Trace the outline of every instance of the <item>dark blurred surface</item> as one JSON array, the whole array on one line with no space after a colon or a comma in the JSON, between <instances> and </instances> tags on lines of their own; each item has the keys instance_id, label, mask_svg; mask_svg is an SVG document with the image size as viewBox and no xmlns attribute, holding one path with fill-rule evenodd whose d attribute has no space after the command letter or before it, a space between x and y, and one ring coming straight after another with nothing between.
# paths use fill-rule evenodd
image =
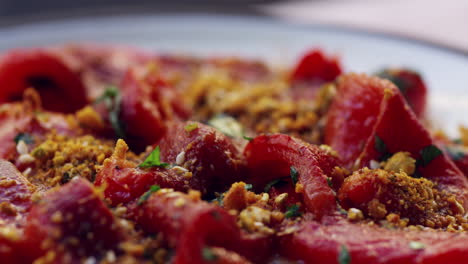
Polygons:
<instances>
[{"instance_id":1,"label":"dark blurred surface","mask_svg":"<svg viewBox=\"0 0 468 264\"><path fill-rule=\"evenodd\" d=\"M26 20L48 19L91 15L133 13L137 12L152 13L187 12L201 12L237 14L242 13L252 14L254 11L250 6L256 4L263 4L273 2L279 2L274 0L175 0L171 1L151 0L0 0L0 21L4 22L7 21L20 22Z\"/></svg>"},{"instance_id":2,"label":"dark blurred surface","mask_svg":"<svg viewBox=\"0 0 468 264\"><path fill-rule=\"evenodd\" d=\"M129 14L145 14L196 13L223 14L246 15L266 15L253 7L255 5L279 2L287 2L283 0L172 0L168 1L154 0L0 0L0 26L7 26L39 22L44 21L67 19L81 17L90 17Z\"/></svg>"}]
</instances>

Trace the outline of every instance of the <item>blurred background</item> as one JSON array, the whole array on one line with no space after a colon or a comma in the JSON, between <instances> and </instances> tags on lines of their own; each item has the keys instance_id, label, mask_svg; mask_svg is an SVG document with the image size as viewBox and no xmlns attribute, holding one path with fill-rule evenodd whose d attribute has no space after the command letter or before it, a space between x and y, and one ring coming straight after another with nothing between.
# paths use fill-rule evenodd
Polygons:
<instances>
[{"instance_id":1,"label":"blurred background","mask_svg":"<svg viewBox=\"0 0 468 264\"><path fill-rule=\"evenodd\" d=\"M466 115L468 98L468 0L241 0L47 0L0 0L0 51L14 48L89 41L100 43L124 44L159 52L204 55L237 55L261 59L276 65L292 64L300 53L312 46L325 47L328 52L339 55L348 70L371 73L388 65L398 65L416 69L424 75L431 89L430 104L437 120L441 120L452 130L448 132L455 136L458 124L468 122ZM280 22L283 21L308 25L304 27ZM368 32L377 32L385 34L368 34ZM405 37L418 41L406 41ZM398 37L389 37L386 32ZM219 15L230 15L230 17L219 17ZM431 43L437 46L422 43Z\"/></svg>"},{"instance_id":2,"label":"blurred background","mask_svg":"<svg viewBox=\"0 0 468 264\"><path fill-rule=\"evenodd\" d=\"M0 0L0 26L6 26L14 24L33 23L40 21L76 17L110 15L132 13L158 14L165 13L205 13L271 16L300 23L329 24L364 29L372 31L387 32L424 40L468 52L468 0L318 0L301 1L261 0L174 0L170 1L152 0L75 0L71 1L57 0Z\"/></svg>"}]
</instances>

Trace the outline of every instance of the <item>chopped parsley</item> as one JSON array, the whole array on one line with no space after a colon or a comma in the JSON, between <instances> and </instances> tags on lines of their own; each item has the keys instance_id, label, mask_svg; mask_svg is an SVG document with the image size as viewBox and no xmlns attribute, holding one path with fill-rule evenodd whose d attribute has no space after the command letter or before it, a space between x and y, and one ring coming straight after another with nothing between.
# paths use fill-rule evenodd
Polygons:
<instances>
[{"instance_id":1,"label":"chopped parsley","mask_svg":"<svg viewBox=\"0 0 468 264\"><path fill-rule=\"evenodd\" d=\"M64 184L70 181L71 178L68 172L64 172L60 181L61 184Z\"/></svg>"},{"instance_id":2,"label":"chopped parsley","mask_svg":"<svg viewBox=\"0 0 468 264\"><path fill-rule=\"evenodd\" d=\"M333 188L333 184L332 179L331 177L328 177L326 178L328 186L332 188Z\"/></svg>"},{"instance_id":3,"label":"chopped parsley","mask_svg":"<svg viewBox=\"0 0 468 264\"><path fill-rule=\"evenodd\" d=\"M280 179L275 179L273 180L267 184L264 188L264 192L267 193L268 193L273 186L277 184L282 180Z\"/></svg>"},{"instance_id":4,"label":"chopped parsley","mask_svg":"<svg viewBox=\"0 0 468 264\"><path fill-rule=\"evenodd\" d=\"M210 202L217 202L219 206L223 206L223 202L225 194L226 193L219 193L215 192L215 196L217 197Z\"/></svg>"},{"instance_id":5,"label":"chopped parsley","mask_svg":"<svg viewBox=\"0 0 468 264\"><path fill-rule=\"evenodd\" d=\"M34 143L34 139L33 138L30 134L21 132L22 133L19 133L15 136L14 141L17 145L18 144L20 140L21 141L25 142L27 144L32 144Z\"/></svg>"},{"instance_id":6,"label":"chopped parsley","mask_svg":"<svg viewBox=\"0 0 468 264\"><path fill-rule=\"evenodd\" d=\"M351 262L351 257L349 251L345 245L341 245L340 250L338 257L338 263L341 264L350 264Z\"/></svg>"},{"instance_id":7,"label":"chopped parsley","mask_svg":"<svg viewBox=\"0 0 468 264\"><path fill-rule=\"evenodd\" d=\"M162 163L160 160L160 149L158 145L150 154L138 167L143 168L158 167L165 168L169 166L169 164L167 163Z\"/></svg>"},{"instance_id":8,"label":"chopped parsley","mask_svg":"<svg viewBox=\"0 0 468 264\"><path fill-rule=\"evenodd\" d=\"M380 71L382 72L377 73L377 76L381 78L386 79L392 82L401 92L401 93L405 94L407 91L409 87L409 86L408 82L396 75L387 70Z\"/></svg>"},{"instance_id":9,"label":"chopped parsley","mask_svg":"<svg viewBox=\"0 0 468 264\"><path fill-rule=\"evenodd\" d=\"M292 166L290 168L290 174L292 181L293 185L295 185L297 183L298 179L298 172L296 168Z\"/></svg>"},{"instance_id":10,"label":"chopped parsley","mask_svg":"<svg viewBox=\"0 0 468 264\"><path fill-rule=\"evenodd\" d=\"M245 184L245 188L244 186L245 190L247 190L249 191L253 189L253 185L251 184Z\"/></svg>"},{"instance_id":11,"label":"chopped parsley","mask_svg":"<svg viewBox=\"0 0 468 264\"><path fill-rule=\"evenodd\" d=\"M152 194L160 190L160 186L156 185L152 185L147 192L146 192L138 199L137 204L138 205L140 205L147 201Z\"/></svg>"},{"instance_id":12,"label":"chopped parsley","mask_svg":"<svg viewBox=\"0 0 468 264\"><path fill-rule=\"evenodd\" d=\"M437 157L442 154L442 151L437 147L433 145L429 145L429 146L424 147L420 152L422 160L421 159L422 164L424 167L428 165L429 163Z\"/></svg>"},{"instance_id":13,"label":"chopped parsley","mask_svg":"<svg viewBox=\"0 0 468 264\"><path fill-rule=\"evenodd\" d=\"M118 96L119 94L119 90L114 86L108 86L110 87L106 88L102 95L95 100L94 103L98 103L103 102L109 99L112 99Z\"/></svg>"},{"instance_id":14,"label":"chopped parsley","mask_svg":"<svg viewBox=\"0 0 468 264\"><path fill-rule=\"evenodd\" d=\"M251 137L249 137L245 135L243 135L243 137L244 139L250 141L254 139Z\"/></svg>"},{"instance_id":15,"label":"chopped parsley","mask_svg":"<svg viewBox=\"0 0 468 264\"><path fill-rule=\"evenodd\" d=\"M120 109L121 97L118 88L114 86L110 86L105 90L103 94L94 101L95 104L100 104L98 103L104 102L105 105L108 112L108 117L112 127L115 133L118 138L124 138L125 136L122 122L119 118L120 113Z\"/></svg>"},{"instance_id":16,"label":"chopped parsley","mask_svg":"<svg viewBox=\"0 0 468 264\"><path fill-rule=\"evenodd\" d=\"M185 131L190 132L198 128L198 123L191 123L189 124L184 127Z\"/></svg>"},{"instance_id":17,"label":"chopped parsley","mask_svg":"<svg viewBox=\"0 0 468 264\"><path fill-rule=\"evenodd\" d=\"M392 156L392 155L389 151L388 153L387 147L384 141L377 135L375 135L375 139L374 144L375 149L381 154L379 158L379 161L383 161L386 160Z\"/></svg>"},{"instance_id":18,"label":"chopped parsley","mask_svg":"<svg viewBox=\"0 0 468 264\"><path fill-rule=\"evenodd\" d=\"M340 206L338 207L338 211L341 215L346 216L348 215L348 211L347 211Z\"/></svg>"},{"instance_id":19,"label":"chopped parsley","mask_svg":"<svg viewBox=\"0 0 468 264\"><path fill-rule=\"evenodd\" d=\"M204 260L209 261L214 261L218 260L219 257L215 254L213 252L210 248L206 247L205 246L202 250L202 256Z\"/></svg>"},{"instance_id":20,"label":"chopped parsley","mask_svg":"<svg viewBox=\"0 0 468 264\"><path fill-rule=\"evenodd\" d=\"M302 214L299 210L300 206L296 204L294 204L288 207L286 212L284 216L286 217L284 218L289 218L301 216Z\"/></svg>"},{"instance_id":21,"label":"chopped parsley","mask_svg":"<svg viewBox=\"0 0 468 264\"><path fill-rule=\"evenodd\" d=\"M422 176L420 172L419 171L415 171L413 175L411 176L414 178L422 178Z\"/></svg>"},{"instance_id":22,"label":"chopped parsley","mask_svg":"<svg viewBox=\"0 0 468 264\"><path fill-rule=\"evenodd\" d=\"M375 135L375 148L378 152L383 154L387 152L387 147L383 140L377 135Z\"/></svg>"},{"instance_id":23,"label":"chopped parsley","mask_svg":"<svg viewBox=\"0 0 468 264\"><path fill-rule=\"evenodd\" d=\"M421 250L425 248L426 247L425 244L422 243L418 241L410 241L409 246L411 249L416 250Z\"/></svg>"}]
</instances>

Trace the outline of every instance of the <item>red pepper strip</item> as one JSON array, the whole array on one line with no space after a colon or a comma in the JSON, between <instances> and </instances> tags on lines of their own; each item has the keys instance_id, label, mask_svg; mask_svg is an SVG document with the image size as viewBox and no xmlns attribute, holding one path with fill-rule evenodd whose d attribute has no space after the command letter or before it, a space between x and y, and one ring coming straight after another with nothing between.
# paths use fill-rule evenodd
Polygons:
<instances>
[{"instance_id":1,"label":"red pepper strip","mask_svg":"<svg viewBox=\"0 0 468 264\"><path fill-rule=\"evenodd\" d=\"M147 146L155 143L165 134L168 122L175 121L187 118L189 114L182 105L180 97L177 92L161 80L153 76L141 76L137 74L137 69L130 69L125 75L123 80L120 86L122 99L121 104L121 117L126 129L126 135L130 145L139 150L143 150Z\"/></svg>"},{"instance_id":2,"label":"red pepper strip","mask_svg":"<svg viewBox=\"0 0 468 264\"><path fill-rule=\"evenodd\" d=\"M136 75L135 70L129 70L126 74L120 86L122 98L121 109L121 117L126 126L126 132L128 137L138 138L142 141L141 144L146 146L155 142L164 134L166 127L165 122L158 106L159 102L153 101L151 93L153 93L152 88L140 80Z\"/></svg>"},{"instance_id":3,"label":"red pepper strip","mask_svg":"<svg viewBox=\"0 0 468 264\"><path fill-rule=\"evenodd\" d=\"M81 178L74 178L70 182L55 190L48 192L42 201L33 205L27 219L24 234L24 240L25 248L32 259L43 256L50 250L55 252L53 263L80 263L89 256L99 257L103 251L115 249L124 238L111 212L100 198L98 193L89 182Z\"/></svg>"},{"instance_id":4,"label":"red pepper strip","mask_svg":"<svg viewBox=\"0 0 468 264\"><path fill-rule=\"evenodd\" d=\"M384 153L379 152L376 142L377 136L385 145L385 152L394 153L401 151L409 151L415 159L421 159L421 152L424 148L435 144L428 131L423 127L409 107L396 87L389 82L380 80L376 78L363 75L349 74L341 78L338 82L338 95L330 107L325 132L325 142L337 150L344 162L350 167L357 165L361 167L368 166L371 160L378 160ZM466 201L464 206L468 206L468 195L465 191L468 186L468 181L461 171L452 162L447 155L441 154L427 164L418 167L418 172L424 177L443 185L447 188L455 188L454 192L459 193Z\"/></svg>"},{"instance_id":5,"label":"red pepper strip","mask_svg":"<svg viewBox=\"0 0 468 264\"><path fill-rule=\"evenodd\" d=\"M378 75L381 77L389 79L391 81L397 86L404 97L418 118L424 117L426 111L427 95L427 88L422 78L418 73L408 69L387 69Z\"/></svg>"},{"instance_id":6,"label":"red pepper strip","mask_svg":"<svg viewBox=\"0 0 468 264\"><path fill-rule=\"evenodd\" d=\"M399 151L406 151L411 153L414 158L421 159L421 151L428 146L437 144L431 137L429 133L419 122L416 117L411 111L400 94L396 93L383 100L382 106L385 110L382 111L375 125L374 131L371 135L363 152L360 156L361 164L366 165L373 159L378 159L379 154L375 146L375 136L377 136L385 143L387 151L391 153L395 153ZM468 181L461 171L455 165L446 154L442 153L426 165L419 166L418 170L422 176L440 184L456 186L463 188L468 188Z\"/></svg>"},{"instance_id":7,"label":"red pepper strip","mask_svg":"<svg viewBox=\"0 0 468 264\"><path fill-rule=\"evenodd\" d=\"M20 257L23 252L19 252L19 244L17 240L15 240L19 238L19 230L18 233L18 238L12 238L8 236L1 233L0 234L0 260L2 260L2 263L15 264L28 263L24 261Z\"/></svg>"},{"instance_id":8,"label":"red pepper strip","mask_svg":"<svg viewBox=\"0 0 468 264\"><path fill-rule=\"evenodd\" d=\"M294 233L280 238L280 253L289 258L303 261L307 263L339 263L338 258L343 246L349 253L352 264L377 263L390 263L401 264L424 263L458 263L462 260L468 258L468 235L464 233L453 233L435 230L431 231L394 230L363 223L351 223L345 220L327 219L325 224L311 221L306 221L301 224L299 230Z\"/></svg>"},{"instance_id":9,"label":"red pepper strip","mask_svg":"<svg viewBox=\"0 0 468 264\"><path fill-rule=\"evenodd\" d=\"M187 180L192 189L200 190L204 196L215 191L222 192L233 183L241 180L242 171L245 167L244 160L238 148L233 144L232 140L212 127L196 122L189 122L180 123L171 123L168 128L168 131L160 141L154 145L159 145L161 152L161 160L168 163L182 166L190 171L194 175Z\"/></svg>"},{"instance_id":10,"label":"red pepper strip","mask_svg":"<svg viewBox=\"0 0 468 264\"><path fill-rule=\"evenodd\" d=\"M283 134L274 134L272 135L262 135L255 138L249 142L244 151L247 162L248 169L250 170L248 181L254 182L254 186L263 186L272 180L290 175L290 167L292 166L298 171L298 181L304 188L303 193L303 197L307 210L313 213L319 218L336 210L335 194L327 182L327 176L325 172L330 172L338 163L338 159L326 154L317 147Z\"/></svg>"},{"instance_id":11,"label":"red pepper strip","mask_svg":"<svg viewBox=\"0 0 468 264\"><path fill-rule=\"evenodd\" d=\"M87 90L88 98L94 99L98 97L103 93L104 89L112 85L118 85L121 81L125 73L129 67L137 65L142 65L147 63L154 58L154 55L141 50L137 50L131 47L116 45L103 45L88 43L81 43L77 44L70 44L49 48L48 50L59 57L74 71L80 73L80 77Z\"/></svg>"},{"instance_id":12,"label":"red pepper strip","mask_svg":"<svg viewBox=\"0 0 468 264\"><path fill-rule=\"evenodd\" d=\"M169 245L176 248L176 255L173 263L209 263L209 261L203 257L203 250L212 247L221 247L236 252L241 251L248 254L244 257L250 257L267 255L262 252L258 252L257 248L264 248L262 243L244 243L249 241L242 237L236 223L235 218L220 207L202 201L195 195L188 195L181 193L167 192L167 188L155 193L145 202L130 207L131 217L142 227L144 231L152 233L158 232L162 232L169 243Z\"/></svg>"},{"instance_id":13,"label":"red pepper strip","mask_svg":"<svg viewBox=\"0 0 468 264\"><path fill-rule=\"evenodd\" d=\"M327 116L327 120L324 135L325 144L329 145L338 152L342 161L348 167L352 167L361 153L373 130L379 114L384 95L385 88L390 92L397 92L395 86L388 82L383 81L377 78L370 78L363 75L349 74L339 78L337 84L337 93L330 107Z\"/></svg>"},{"instance_id":14,"label":"red pepper strip","mask_svg":"<svg viewBox=\"0 0 468 264\"><path fill-rule=\"evenodd\" d=\"M35 189L33 185L21 174L13 164L5 160L0 159L0 203L2 206L2 210L0 210L0 225L17 223L17 226L22 224L23 218L27 213L32 203L31 200L31 196Z\"/></svg>"},{"instance_id":15,"label":"red pepper strip","mask_svg":"<svg viewBox=\"0 0 468 264\"><path fill-rule=\"evenodd\" d=\"M291 81L312 81L326 83L335 80L342 72L340 64L336 57L328 57L319 49L314 49L309 51L301 58L296 66L292 72L291 77Z\"/></svg>"},{"instance_id":16,"label":"red pepper strip","mask_svg":"<svg viewBox=\"0 0 468 264\"><path fill-rule=\"evenodd\" d=\"M116 149L111 157L104 161L103 167L97 175L95 183L96 186L105 186L104 192L105 198L109 201L111 205L115 206L119 204L126 204L135 201L153 185L157 185L163 188L172 188L181 191L186 191L192 187L184 182L188 179L183 173L179 173L175 170L167 170L159 167L147 168L139 168L132 162L126 160L125 155L128 150L128 146L123 141L119 140L116 145Z\"/></svg>"},{"instance_id":17,"label":"red pepper strip","mask_svg":"<svg viewBox=\"0 0 468 264\"><path fill-rule=\"evenodd\" d=\"M86 90L78 75L67 67L60 59L51 53L44 50L33 49L31 50L15 50L8 53L0 59L0 82L1 86L0 99L0 103L20 100L24 90L30 87L34 87L40 94L43 107L48 110L59 112L70 113L75 111L83 107L88 103Z\"/></svg>"}]
</instances>

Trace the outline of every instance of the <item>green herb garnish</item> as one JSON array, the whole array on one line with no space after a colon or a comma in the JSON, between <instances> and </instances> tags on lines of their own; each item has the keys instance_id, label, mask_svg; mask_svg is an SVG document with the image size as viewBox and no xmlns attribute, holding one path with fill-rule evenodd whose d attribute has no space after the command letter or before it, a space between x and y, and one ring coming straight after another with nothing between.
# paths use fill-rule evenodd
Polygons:
<instances>
[{"instance_id":1,"label":"green herb garnish","mask_svg":"<svg viewBox=\"0 0 468 264\"><path fill-rule=\"evenodd\" d=\"M71 178L68 172L64 172L60 181L61 184L64 184L70 181Z\"/></svg>"},{"instance_id":2,"label":"green herb garnish","mask_svg":"<svg viewBox=\"0 0 468 264\"><path fill-rule=\"evenodd\" d=\"M191 123L189 124L184 127L185 131L190 132L198 128L198 123Z\"/></svg>"},{"instance_id":3,"label":"green herb garnish","mask_svg":"<svg viewBox=\"0 0 468 264\"><path fill-rule=\"evenodd\" d=\"M215 194L216 198L210 201L213 202L217 202L219 206L223 206L223 201L225 194L226 193L219 193L215 192Z\"/></svg>"},{"instance_id":4,"label":"green herb garnish","mask_svg":"<svg viewBox=\"0 0 468 264\"><path fill-rule=\"evenodd\" d=\"M243 137L244 139L249 141L254 140L252 139L254 138L243 135Z\"/></svg>"},{"instance_id":5,"label":"green herb garnish","mask_svg":"<svg viewBox=\"0 0 468 264\"><path fill-rule=\"evenodd\" d=\"M253 189L253 185L251 184L245 184L245 188L244 186L245 190L247 190L249 191Z\"/></svg>"},{"instance_id":6,"label":"green herb garnish","mask_svg":"<svg viewBox=\"0 0 468 264\"><path fill-rule=\"evenodd\" d=\"M328 186L332 188L333 188L332 178L330 177L328 177L326 178Z\"/></svg>"},{"instance_id":7,"label":"green herb garnish","mask_svg":"<svg viewBox=\"0 0 468 264\"><path fill-rule=\"evenodd\" d=\"M270 181L264 188L264 192L267 193L269 192L272 187L281 181L281 179L277 179Z\"/></svg>"},{"instance_id":8,"label":"green herb garnish","mask_svg":"<svg viewBox=\"0 0 468 264\"><path fill-rule=\"evenodd\" d=\"M340 252L338 256L338 263L341 264L350 264L351 262L351 257L349 251L345 245L341 245Z\"/></svg>"},{"instance_id":9,"label":"green herb garnish","mask_svg":"<svg viewBox=\"0 0 468 264\"><path fill-rule=\"evenodd\" d=\"M156 185L152 185L147 192L146 192L138 199L137 204L138 205L140 205L147 201L152 194L160 190L160 186Z\"/></svg>"},{"instance_id":10,"label":"green herb garnish","mask_svg":"<svg viewBox=\"0 0 468 264\"><path fill-rule=\"evenodd\" d=\"M27 144L33 144L34 142L34 140L30 134L21 132L22 133L19 133L15 136L14 141L17 145L18 144L20 140L21 141L25 142Z\"/></svg>"},{"instance_id":11,"label":"green herb garnish","mask_svg":"<svg viewBox=\"0 0 468 264\"><path fill-rule=\"evenodd\" d=\"M293 185L295 185L297 183L298 179L298 172L296 168L292 166L290 168L290 174L292 181Z\"/></svg>"},{"instance_id":12,"label":"green herb garnish","mask_svg":"<svg viewBox=\"0 0 468 264\"><path fill-rule=\"evenodd\" d=\"M119 91L117 87L113 86L108 86L110 87L106 88L102 95L95 99L94 103L97 104L107 100L112 99L118 96L119 95Z\"/></svg>"},{"instance_id":13,"label":"green herb garnish","mask_svg":"<svg viewBox=\"0 0 468 264\"><path fill-rule=\"evenodd\" d=\"M425 248L426 247L425 244L422 243L418 241L410 241L409 246L411 249L416 250L421 250Z\"/></svg>"},{"instance_id":14,"label":"green herb garnish","mask_svg":"<svg viewBox=\"0 0 468 264\"><path fill-rule=\"evenodd\" d=\"M384 141L377 135L375 135L374 146L377 151L381 154L379 158L379 161L383 161L386 160L392 156L392 155L389 151L388 153L387 147Z\"/></svg>"},{"instance_id":15,"label":"green herb garnish","mask_svg":"<svg viewBox=\"0 0 468 264\"><path fill-rule=\"evenodd\" d=\"M382 72L377 73L377 76L381 78L386 79L392 82L400 90L402 94L405 94L407 91L409 87L409 84L403 79L387 70L380 71Z\"/></svg>"},{"instance_id":16,"label":"green herb garnish","mask_svg":"<svg viewBox=\"0 0 468 264\"><path fill-rule=\"evenodd\" d=\"M158 145L150 154L138 167L143 168L158 167L165 168L169 166L171 164L166 163L162 163L160 160L160 149Z\"/></svg>"},{"instance_id":17,"label":"green herb garnish","mask_svg":"<svg viewBox=\"0 0 468 264\"><path fill-rule=\"evenodd\" d=\"M202 256L204 260L209 261L216 261L219 257L215 254L213 252L210 248L206 247L205 246L202 250Z\"/></svg>"},{"instance_id":18,"label":"green herb garnish","mask_svg":"<svg viewBox=\"0 0 468 264\"><path fill-rule=\"evenodd\" d=\"M285 214L285 218L289 218L301 216L302 214L299 210L300 206L296 204L292 204L294 205L289 206Z\"/></svg>"},{"instance_id":19,"label":"green herb garnish","mask_svg":"<svg viewBox=\"0 0 468 264\"><path fill-rule=\"evenodd\" d=\"M375 148L378 152L383 154L387 152L387 147L383 140L377 135L375 135Z\"/></svg>"},{"instance_id":20,"label":"green herb garnish","mask_svg":"<svg viewBox=\"0 0 468 264\"><path fill-rule=\"evenodd\" d=\"M348 211L347 211L340 206L338 206L338 212L342 215L347 216L348 215Z\"/></svg>"},{"instance_id":21,"label":"green herb garnish","mask_svg":"<svg viewBox=\"0 0 468 264\"><path fill-rule=\"evenodd\" d=\"M108 117L112 127L115 133L118 138L124 138L125 136L122 122L119 118L120 112L121 97L118 88L114 86L110 86L105 90L103 94L94 101L95 104L100 104L98 103L104 102L105 105L108 112Z\"/></svg>"},{"instance_id":22,"label":"green herb garnish","mask_svg":"<svg viewBox=\"0 0 468 264\"><path fill-rule=\"evenodd\" d=\"M442 151L437 147L433 145L429 145L429 146L424 147L420 152L422 160L422 164L424 167L426 166L433 160L437 157L442 154Z\"/></svg>"},{"instance_id":23,"label":"green herb garnish","mask_svg":"<svg viewBox=\"0 0 468 264\"><path fill-rule=\"evenodd\" d=\"M422 176L420 172L419 171L415 171L415 173L411 176L414 178L422 178Z\"/></svg>"}]
</instances>

